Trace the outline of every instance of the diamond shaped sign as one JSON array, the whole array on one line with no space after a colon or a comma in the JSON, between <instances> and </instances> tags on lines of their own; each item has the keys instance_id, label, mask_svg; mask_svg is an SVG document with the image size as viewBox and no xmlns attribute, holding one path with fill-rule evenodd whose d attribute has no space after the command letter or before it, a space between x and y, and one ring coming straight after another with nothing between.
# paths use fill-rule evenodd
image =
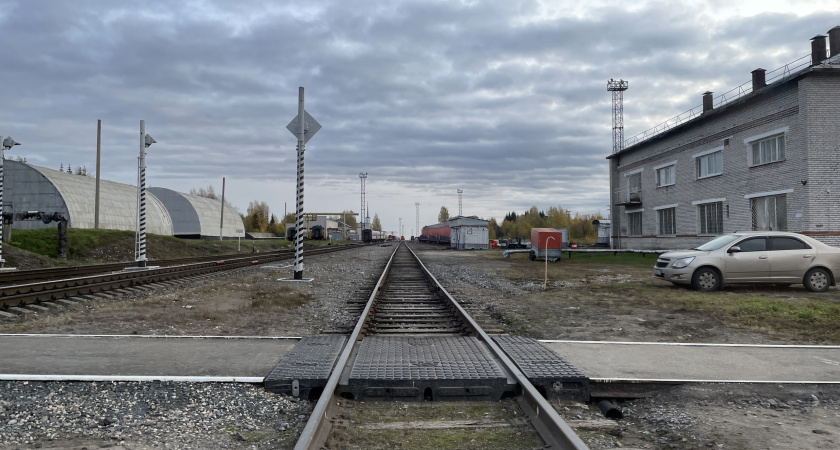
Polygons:
<instances>
[{"instance_id":1,"label":"diamond shaped sign","mask_svg":"<svg viewBox=\"0 0 840 450\"><path fill-rule=\"evenodd\" d=\"M321 127L321 126L314 118L310 116L308 112L304 111L304 143L305 143L314 136ZM297 137L299 137L299 114L286 127L291 133Z\"/></svg>"}]
</instances>

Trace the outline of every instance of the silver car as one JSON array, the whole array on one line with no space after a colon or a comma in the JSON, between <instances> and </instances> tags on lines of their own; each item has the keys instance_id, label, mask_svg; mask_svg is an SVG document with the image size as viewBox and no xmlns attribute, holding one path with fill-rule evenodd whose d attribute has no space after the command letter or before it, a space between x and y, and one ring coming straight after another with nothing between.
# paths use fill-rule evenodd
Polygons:
<instances>
[{"instance_id":1,"label":"silver car","mask_svg":"<svg viewBox=\"0 0 840 450\"><path fill-rule=\"evenodd\" d=\"M829 246L805 235L796 233L768 232L742 232L722 235L694 249L664 253L658 258L653 271L655 277L678 284L689 284L699 291L715 291L725 284L762 283L781 285L802 284L811 291L822 292L835 285L835 274L840 272L840 248Z\"/></svg>"}]
</instances>

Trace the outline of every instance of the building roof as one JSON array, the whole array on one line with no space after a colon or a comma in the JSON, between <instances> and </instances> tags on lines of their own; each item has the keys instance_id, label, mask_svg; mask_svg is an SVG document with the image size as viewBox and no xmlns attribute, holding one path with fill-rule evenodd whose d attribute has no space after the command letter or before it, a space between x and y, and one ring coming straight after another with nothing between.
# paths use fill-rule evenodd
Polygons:
<instances>
[{"instance_id":1,"label":"building roof","mask_svg":"<svg viewBox=\"0 0 840 450\"><path fill-rule=\"evenodd\" d=\"M605 157L611 159L628 154L645 147L649 143L680 133L711 118L715 118L756 98L769 95L781 88L815 72L827 72L840 75L840 53L824 60L819 64L793 67L793 70L787 71L776 81L756 90L743 85L736 89L748 92L729 101L723 99L719 107L700 113L694 112L699 106L687 112L692 118L670 127L661 124L648 132L664 126L662 131L653 133L649 136L638 141L620 151ZM680 120L678 116L668 121ZM775 70L788 69L787 66Z\"/></svg>"},{"instance_id":2,"label":"building roof","mask_svg":"<svg viewBox=\"0 0 840 450\"><path fill-rule=\"evenodd\" d=\"M224 237L244 237L244 225L238 212L227 204L224 209L224 225L220 231L221 218L221 200L207 198L189 194L180 193L170 189L159 187L148 188L148 192L152 193L163 203L169 214L173 224L173 234L177 236L191 235L210 236L218 236L221 230Z\"/></svg>"},{"instance_id":3,"label":"building roof","mask_svg":"<svg viewBox=\"0 0 840 450\"><path fill-rule=\"evenodd\" d=\"M10 209L17 211L32 211L57 212L67 214L69 226L77 228L95 228L95 177L76 175L60 171L8 160L5 163L9 175L6 187L9 191ZM123 230L136 230L137 187L100 179L100 213L99 222L100 228ZM146 219L147 233L169 235L173 234L172 224L164 205L152 195L147 195Z\"/></svg>"}]
</instances>

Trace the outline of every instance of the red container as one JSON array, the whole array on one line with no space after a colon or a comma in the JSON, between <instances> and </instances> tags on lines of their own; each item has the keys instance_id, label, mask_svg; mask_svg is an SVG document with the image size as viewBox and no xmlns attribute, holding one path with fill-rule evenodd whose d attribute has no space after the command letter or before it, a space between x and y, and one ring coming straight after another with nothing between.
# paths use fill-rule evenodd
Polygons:
<instances>
[{"instance_id":1,"label":"red container","mask_svg":"<svg viewBox=\"0 0 840 450\"><path fill-rule=\"evenodd\" d=\"M562 231L552 228L531 228L531 247L538 250L549 249L562 249L563 239ZM548 239L549 237L553 237L553 239Z\"/></svg>"},{"instance_id":2,"label":"red container","mask_svg":"<svg viewBox=\"0 0 840 450\"><path fill-rule=\"evenodd\" d=\"M577 244L576 242L572 242L571 244L570 242L570 247L573 249L577 249Z\"/></svg>"}]
</instances>

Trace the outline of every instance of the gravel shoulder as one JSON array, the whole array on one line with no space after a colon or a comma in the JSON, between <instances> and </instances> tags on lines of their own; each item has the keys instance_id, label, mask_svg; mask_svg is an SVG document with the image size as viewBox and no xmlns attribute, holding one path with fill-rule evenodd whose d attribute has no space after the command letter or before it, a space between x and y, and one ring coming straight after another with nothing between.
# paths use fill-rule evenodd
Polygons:
<instances>
[{"instance_id":1,"label":"gravel shoulder","mask_svg":"<svg viewBox=\"0 0 840 450\"><path fill-rule=\"evenodd\" d=\"M265 393L260 386L176 383L70 383L0 382L0 449L37 448L291 448L311 407L307 402ZM27 320L0 321L0 332L98 334L246 335L303 336L344 329L355 320L345 306L372 285L393 247L372 247L305 258L305 276L315 278L311 283L282 283L276 279L290 276L292 268L253 268L189 283L176 288L158 288L146 294L91 301L58 313L40 313ZM543 264L528 265L487 252L458 252L417 245L419 256L454 296L469 303L470 311L491 325L510 333L548 339L655 341L664 342L792 343L796 341L766 331L733 329L703 314L657 307L656 303L629 301L616 286L650 279L649 271L631 268L578 267L565 273L562 264L552 267L549 290L542 291ZM615 428L578 430L591 448L840 448L840 386L718 384L677 386L662 390L650 397L618 403L626 415ZM556 409L570 422L603 418L594 404L557 402Z\"/></svg>"}]
</instances>

